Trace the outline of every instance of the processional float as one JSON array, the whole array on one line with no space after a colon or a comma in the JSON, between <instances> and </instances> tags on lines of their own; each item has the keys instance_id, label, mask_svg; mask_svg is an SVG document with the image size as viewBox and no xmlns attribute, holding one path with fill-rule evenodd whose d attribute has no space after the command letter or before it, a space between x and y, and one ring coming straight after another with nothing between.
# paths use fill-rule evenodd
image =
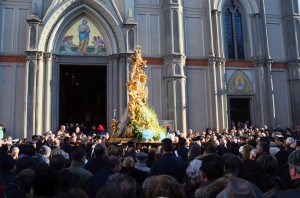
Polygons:
<instances>
[{"instance_id":1,"label":"processional float","mask_svg":"<svg viewBox=\"0 0 300 198\"><path fill-rule=\"evenodd\" d=\"M148 106L148 91L147 82L148 76L142 69L147 67L146 60L142 59L140 46L134 52L134 53L131 57L131 70L129 74L129 80L126 84L129 100L126 108L123 115L119 122L116 118L114 112L114 117L111 122L112 134L112 141L121 141L125 139L123 138L130 139L135 138L139 141L156 141L160 140L166 136L165 128L159 125L158 119L154 109Z\"/></svg>"}]
</instances>

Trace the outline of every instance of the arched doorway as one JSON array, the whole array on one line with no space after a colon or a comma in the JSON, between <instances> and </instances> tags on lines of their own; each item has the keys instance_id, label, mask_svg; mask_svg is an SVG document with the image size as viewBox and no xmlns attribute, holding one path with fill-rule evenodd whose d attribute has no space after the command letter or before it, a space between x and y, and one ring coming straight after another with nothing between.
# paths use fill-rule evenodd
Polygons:
<instances>
[{"instance_id":1,"label":"arched doorway","mask_svg":"<svg viewBox=\"0 0 300 198\"><path fill-rule=\"evenodd\" d=\"M98 110L105 112L102 118L98 118L99 122L104 122L107 129L107 123L112 117L113 108L123 109L126 91L125 93L118 84L124 84L126 80L126 59L120 58L125 49L125 43L121 26L122 22L115 18L113 14L114 10L103 9L103 5L95 1L61 1L58 10L56 5L48 13L43 20L43 26L39 26L38 44L36 48L28 51L27 60L27 68L29 68L29 62L33 63L33 69L36 70L33 80L37 83L30 84L26 83L26 98L28 94L28 90L35 90L32 105L31 106L26 103L25 119L28 120L25 127L25 133L29 135L36 134L41 134L49 130L57 131L60 123L73 117L67 114L61 115L62 107L60 108L61 73L65 73L72 72L74 68L85 67L79 73L87 73L82 75L94 75L91 73L101 73L101 78L107 79L102 83L105 88L104 105ZM79 30L85 30L86 35L80 36ZM83 24L87 24L90 27L79 27ZM84 37L89 42L81 42ZM116 96L122 96L122 100L118 100ZM71 70L65 66L74 66ZM84 114L89 109L82 109ZM86 87L96 83L90 82ZM100 86L95 89L100 89L104 88ZM84 69L92 70L90 73ZM72 100L69 96L67 101ZM86 50L81 50L82 46ZM80 123L82 118L78 118ZM119 65L125 65L120 68ZM27 83L29 76L27 75ZM118 75L120 73L125 75Z\"/></svg>"}]
</instances>

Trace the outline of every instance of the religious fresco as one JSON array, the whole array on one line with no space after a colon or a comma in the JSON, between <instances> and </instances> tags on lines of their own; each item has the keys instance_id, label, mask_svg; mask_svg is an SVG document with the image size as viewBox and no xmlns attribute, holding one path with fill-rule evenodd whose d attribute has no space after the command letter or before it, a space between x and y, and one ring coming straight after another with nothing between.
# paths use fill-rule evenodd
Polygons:
<instances>
[{"instance_id":1,"label":"religious fresco","mask_svg":"<svg viewBox=\"0 0 300 198\"><path fill-rule=\"evenodd\" d=\"M248 94L252 93L252 86L251 84L244 73L240 71L238 71L234 73L230 79L229 84L229 93L238 94Z\"/></svg>"},{"instance_id":2,"label":"religious fresco","mask_svg":"<svg viewBox=\"0 0 300 198\"><path fill-rule=\"evenodd\" d=\"M89 19L84 18L77 21L65 34L62 40L60 47L60 54L67 55L105 55L107 54L107 50L103 37L100 32L96 27Z\"/></svg>"}]
</instances>

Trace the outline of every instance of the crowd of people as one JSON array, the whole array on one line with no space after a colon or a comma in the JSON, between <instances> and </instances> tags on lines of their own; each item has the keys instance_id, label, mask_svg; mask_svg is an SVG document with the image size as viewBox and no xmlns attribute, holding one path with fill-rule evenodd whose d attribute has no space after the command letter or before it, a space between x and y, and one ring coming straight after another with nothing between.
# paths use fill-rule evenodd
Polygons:
<instances>
[{"instance_id":1,"label":"crowd of people","mask_svg":"<svg viewBox=\"0 0 300 198\"><path fill-rule=\"evenodd\" d=\"M59 130L54 133L49 131L42 135L36 135L23 139L12 138L5 133L3 138L0 142L0 197L56 197L127 198L153 198L158 197L181 198L246 197L285 198L300 197L300 125L293 128L282 129L277 123L274 129L270 129L265 125L260 128L253 127L248 123L233 123L230 130L208 129L201 132L195 132L191 129L184 133L177 131L171 132L158 144L151 144L132 139L124 144L110 141L109 133L100 133L94 125L90 130L81 125L72 123L68 125L61 125Z\"/></svg>"}]
</instances>

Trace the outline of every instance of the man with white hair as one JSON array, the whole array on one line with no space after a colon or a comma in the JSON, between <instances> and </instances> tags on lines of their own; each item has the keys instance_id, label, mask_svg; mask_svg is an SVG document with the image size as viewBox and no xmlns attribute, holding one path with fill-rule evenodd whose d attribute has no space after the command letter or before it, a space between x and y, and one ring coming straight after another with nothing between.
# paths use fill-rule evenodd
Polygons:
<instances>
[{"instance_id":1,"label":"man with white hair","mask_svg":"<svg viewBox=\"0 0 300 198\"><path fill-rule=\"evenodd\" d=\"M17 160L19 157L19 155L20 149L16 146L12 148L11 154L13 158L13 159Z\"/></svg>"},{"instance_id":2,"label":"man with white hair","mask_svg":"<svg viewBox=\"0 0 300 198\"><path fill-rule=\"evenodd\" d=\"M290 146L295 143L295 142L294 138L290 137L289 136L286 140L285 144L286 146L286 150L291 153L292 152L296 149Z\"/></svg>"}]
</instances>

